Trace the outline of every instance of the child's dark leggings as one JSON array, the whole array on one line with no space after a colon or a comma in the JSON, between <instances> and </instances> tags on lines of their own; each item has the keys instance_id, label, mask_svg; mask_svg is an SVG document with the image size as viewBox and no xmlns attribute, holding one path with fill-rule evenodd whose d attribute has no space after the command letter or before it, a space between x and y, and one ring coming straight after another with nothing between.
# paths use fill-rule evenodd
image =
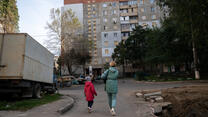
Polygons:
<instances>
[{"instance_id":1,"label":"child's dark leggings","mask_svg":"<svg viewBox=\"0 0 208 117\"><path fill-rule=\"evenodd\" d=\"M93 99L92 101L88 101L88 107L92 108L93 103Z\"/></svg>"}]
</instances>

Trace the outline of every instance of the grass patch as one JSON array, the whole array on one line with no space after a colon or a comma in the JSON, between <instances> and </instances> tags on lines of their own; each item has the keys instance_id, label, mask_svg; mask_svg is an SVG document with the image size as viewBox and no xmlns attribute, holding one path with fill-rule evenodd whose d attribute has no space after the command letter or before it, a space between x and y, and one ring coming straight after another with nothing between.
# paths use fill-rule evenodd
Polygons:
<instances>
[{"instance_id":1,"label":"grass patch","mask_svg":"<svg viewBox=\"0 0 208 117\"><path fill-rule=\"evenodd\" d=\"M40 99L26 99L10 102L12 101L7 102L9 101L0 101L0 110L27 110L32 108L38 106L52 102L60 99L61 97L61 95L59 94L56 94L52 95L45 95Z\"/></svg>"}]
</instances>

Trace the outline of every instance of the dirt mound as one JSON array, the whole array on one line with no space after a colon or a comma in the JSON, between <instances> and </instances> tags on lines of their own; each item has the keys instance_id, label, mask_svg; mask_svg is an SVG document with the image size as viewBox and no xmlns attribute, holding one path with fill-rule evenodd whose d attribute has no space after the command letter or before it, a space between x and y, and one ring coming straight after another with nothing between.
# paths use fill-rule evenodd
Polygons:
<instances>
[{"instance_id":1,"label":"dirt mound","mask_svg":"<svg viewBox=\"0 0 208 117\"><path fill-rule=\"evenodd\" d=\"M173 104L173 108L172 109L167 111L162 114L162 117L208 117L208 85L204 86L191 86L179 88L175 88L163 90L162 93L163 96L165 101L171 102Z\"/></svg>"}]
</instances>

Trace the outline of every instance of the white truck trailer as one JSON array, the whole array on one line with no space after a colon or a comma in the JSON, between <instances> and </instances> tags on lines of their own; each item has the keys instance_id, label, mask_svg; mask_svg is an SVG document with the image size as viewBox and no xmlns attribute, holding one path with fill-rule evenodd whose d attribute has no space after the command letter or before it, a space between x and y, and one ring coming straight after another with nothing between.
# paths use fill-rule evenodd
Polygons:
<instances>
[{"instance_id":1,"label":"white truck trailer","mask_svg":"<svg viewBox=\"0 0 208 117\"><path fill-rule=\"evenodd\" d=\"M55 90L55 86L53 80L54 55L51 53L44 47L32 38L32 37L25 33L10 33L6 34L0 33L0 93L16 93L21 95L30 94L34 97L36 98L40 97L40 92L44 90L45 91L53 91Z\"/></svg>"}]
</instances>

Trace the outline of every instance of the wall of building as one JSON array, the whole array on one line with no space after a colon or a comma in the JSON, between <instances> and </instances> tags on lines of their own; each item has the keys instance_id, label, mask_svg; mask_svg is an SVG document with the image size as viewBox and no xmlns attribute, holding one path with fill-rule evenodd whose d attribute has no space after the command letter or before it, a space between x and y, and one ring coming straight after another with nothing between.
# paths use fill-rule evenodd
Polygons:
<instances>
[{"instance_id":1,"label":"wall of building","mask_svg":"<svg viewBox=\"0 0 208 117\"><path fill-rule=\"evenodd\" d=\"M115 42L118 43L122 40L126 40L130 35L134 28L138 25L148 25L151 29L153 26L160 26L160 19L162 16L159 7L156 5L155 0L64 0L65 7L67 8L69 7L75 9L76 13L80 15L78 19L82 19L83 23L83 32L84 38L88 39L90 44L89 51L92 57L92 61L89 65L96 66L94 67L102 68L104 64L112 60L111 56L116 46ZM118 36L113 36L116 32ZM105 36L107 33L107 37ZM145 20L144 18L145 15Z\"/></svg>"}]
</instances>

